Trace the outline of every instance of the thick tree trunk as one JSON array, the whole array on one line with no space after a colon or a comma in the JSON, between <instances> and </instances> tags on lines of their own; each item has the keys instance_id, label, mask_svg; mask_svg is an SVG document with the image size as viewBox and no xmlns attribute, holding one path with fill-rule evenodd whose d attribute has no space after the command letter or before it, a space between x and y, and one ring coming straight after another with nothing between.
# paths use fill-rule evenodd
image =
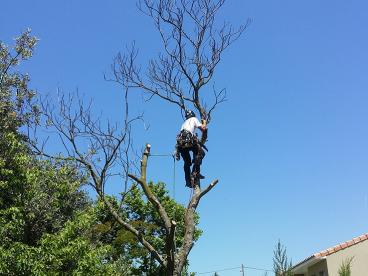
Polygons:
<instances>
[{"instance_id":1,"label":"thick tree trunk","mask_svg":"<svg viewBox=\"0 0 368 276\"><path fill-rule=\"evenodd\" d=\"M157 261L163 266L167 276L180 276L187 260L189 254L194 244L195 222L195 212L201 198L217 184L218 180L213 181L207 188L202 191L198 185L195 186L193 195L187 207L184 219L184 226L185 228L183 245L178 252L175 246L175 234L176 222L169 217L165 209L151 190L146 181L146 174L147 164L150 153L151 146L147 144L142 156L141 163L141 176L139 177L132 175L128 175L141 186L145 194L148 199L156 209L162 220L166 230L165 249L165 256L160 256L154 248L150 248L148 244L142 244L152 252Z\"/></svg>"}]
</instances>

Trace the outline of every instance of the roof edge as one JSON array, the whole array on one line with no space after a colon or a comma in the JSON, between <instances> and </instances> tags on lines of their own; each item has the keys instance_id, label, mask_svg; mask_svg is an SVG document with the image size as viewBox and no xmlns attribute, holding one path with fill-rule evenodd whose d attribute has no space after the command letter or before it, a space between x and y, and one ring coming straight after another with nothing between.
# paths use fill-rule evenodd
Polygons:
<instances>
[{"instance_id":1,"label":"roof edge","mask_svg":"<svg viewBox=\"0 0 368 276\"><path fill-rule=\"evenodd\" d=\"M329 248L325 250L320 251L301 261L292 267L292 270L300 269L302 267L306 265L311 263L314 260L319 260L324 258L341 250L343 250L347 248L362 242L368 240L368 233L359 236L352 239Z\"/></svg>"}]
</instances>

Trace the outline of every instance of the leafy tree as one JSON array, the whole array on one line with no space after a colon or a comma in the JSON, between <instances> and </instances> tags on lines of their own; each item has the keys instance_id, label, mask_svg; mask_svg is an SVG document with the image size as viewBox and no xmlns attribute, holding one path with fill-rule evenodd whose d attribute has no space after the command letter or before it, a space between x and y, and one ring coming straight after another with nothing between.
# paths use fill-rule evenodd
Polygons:
<instances>
[{"instance_id":1,"label":"leafy tree","mask_svg":"<svg viewBox=\"0 0 368 276\"><path fill-rule=\"evenodd\" d=\"M282 245L280 241L278 241L274 251L273 263L273 267L275 274L275 276L291 276L293 275L291 271L292 265L292 261L288 259L286 251L286 246Z\"/></svg>"},{"instance_id":2,"label":"leafy tree","mask_svg":"<svg viewBox=\"0 0 368 276\"><path fill-rule=\"evenodd\" d=\"M2 238L0 249L0 275L44 275L47 271L54 275L62 273L71 274L83 271L82 275L97 275L97 271L104 275L113 275L119 269L118 264L125 265L121 258L111 262L106 262L111 250L109 246L101 243L96 243L90 234L91 226L98 222L85 212L90 203L85 193L79 189L84 178L74 167L65 162L39 161L32 156L24 143L16 134L10 132L3 136L2 144L6 146L0 153L0 234Z\"/></svg>"},{"instance_id":3,"label":"leafy tree","mask_svg":"<svg viewBox=\"0 0 368 276\"><path fill-rule=\"evenodd\" d=\"M115 261L111 261L112 247L108 245L98 244L91 242L91 229L96 222L96 216L91 208L82 212L77 214L73 220L67 222L63 228L58 232L54 234L45 234L39 241L37 246L30 246L21 242L14 242L11 247L0 246L0 274L3 275L99 275L130 275L130 271L126 261L121 257Z\"/></svg>"},{"instance_id":4,"label":"leafy tree","mask_svg":"<svg viewBox=\"0 0 368 276\"><path fill-rule=\"evenodd\" d=\"M338 275L341 276L351 276L351 267L353 259L353 257L352 257L344 260L341 264L338 271Z\"/></svg>"},{"instance_id":5,"label":"leafy tree","mask_svg":"<svg viewBox=\"0 0 368 276\"><path fill-rule=\"evenodd\" d=\"M51 275L130 275L130 270L122 253L116 254L112 246L96 239L92 230L99 223L97 214L91 209L91 205L85 193L79 189L85 178L70 164L63 162L40 161L31 156L23 142L15 135L10 133L6 136L8 145L6 151L0 153L0 233L2 240L0 247L0 275L44 275L47 271ZM8 156L7 161L3 156Z\"/></svg>"},{"instance_id":6,"label":"leafy tree","mask_svg":"<svg viewBox=\"0 0 368 276\"><path fill-rule=\"evenodd\" d=\"M34 47L37 40L30 35L30 31L28 30L17 38L14 48L15 54L11 54L5 44L1 43L0 53L0 71L0 96L1 100L0 113L0 209L1 232L5 242L10 241L21 241L30 245L35 245L44 232L53 233L59 230L65 222L73 217L73 213L84 208L88 202L86 195L78 189L83 181L83 177L74 166L67 162L38 161L32 154L24 138L20 133L19 128L30 122L30 118L35 118L33 111L37 108L31 102L34 92L28 88L29 77L18 72L15 67L19 62L32 56ZM27 105L31 103L31 110Z\"/></svg>"},{"instance_id":7,"label":"leafy tree","mask_svg":"<svg viewBox=\"0 0 368 276\"><path fill-rule=\"evenodd\" d=\"M16 132L19 127L32 121L38 113L37 105L33 104L33 99L36 94L33 90L28 87L30 79L28 74L22 74L17 70L17 66L23 61L27 60L32 57L37 40L38 39L30 34L31 31L28 29L15 39L15 44L11 49L0 40L0 136L9 131Z\"/></svg>"},{"instance_id":8,"label":"leafy tree","mask_svg":"<svg viewBox=\"0 0 368 276\"><path fill-rule=\"evenodd\" d=\"M28 88L29 77L18 72L16 68L20 61L25 60L32 56L33 50L37 40L30 36L29 30L16 39L13 55L2 42L0 48L0 204L0 235L2 239L0 247L0 275L114 275L118 274L129 275L129 270L122 256L112 261L112 247L97 241L93 237L91 230L97 223L97 216L91 208L91 203L87 196L81 189L81 185L85 182L86 178L73 163L68 161L40 160L33 155L27 143L26 137L20 133L20 128L35 121L37 117L37 107L32 103L33 91Z\"/></svg>"},{"instance_id":9,"label":"leafy tree","mask_svg":"<svg viewBox=\"0 0 368 276\"><path fill-rule=\"evenodd\" d=\"M99 204L100 214L99 218L102 223L95 227L95 233L98 234L100 240L115 247L116 257L122 254L129 260L133 272L138 275L144 273L147 275L160 275L164 273L159 265L151 255L139 242L136 236L124 228L114 220L110 213L106 211L102 202ZM165 229L163 225L159 214L149 201L145 200L144 193L135 184L125 196L123 205L119 208L119 215L140 231L155 248L162 254L165 252ZM185 207L177 203L169 196L164 183L159 183L155 184L150 181L149 187L163 205L164 208L168 210L168 215L178 222L176 229L175 241L177 249L182 247L184 235L184 225ZM117 207L119 202L114 198L109 198L112 205ZM197 240L202 232L196 227L195 234L195 240ZM196 225L199 221L199 217L196 213Z\"/></svg>"},{"instance_id":10,"label":"leafy tree","mask_svg":"<svg viewBox=\"0 0 368 276\"><path fill-rule=\"evenodd\" d=\"M0 153L0 229L3 242L22 242L29 245L36 245L39 240L44 233L54 233L62 229L65 222L73 218L75 212L82 210L89 204L85 193L80 190L81 181L83 180L74 167L66 163L43 161L38 161L34 157L30 156L25 145L14 135L10 133L5 136L6 140L7 150Z\"/></svg>"}]
</instances>

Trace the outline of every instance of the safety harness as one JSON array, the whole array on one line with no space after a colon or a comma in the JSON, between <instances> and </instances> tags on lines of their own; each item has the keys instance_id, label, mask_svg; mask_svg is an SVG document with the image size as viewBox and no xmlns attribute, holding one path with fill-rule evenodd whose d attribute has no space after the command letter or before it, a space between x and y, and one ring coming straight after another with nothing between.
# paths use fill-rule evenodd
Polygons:
<instances>
[{"instance_id":1,"label":"safety harness","mask_svg":"<svg viewBox=\"0 0 368 276\"><path fill-rule=\"evenodd\" d=\"M198 138L190 132L186 130L181 130L181 132L176 136L177 144L178 148L182 148L182 149L186 148L190 148L197 144L198 142Z\"/></svg>"}]
</instances>

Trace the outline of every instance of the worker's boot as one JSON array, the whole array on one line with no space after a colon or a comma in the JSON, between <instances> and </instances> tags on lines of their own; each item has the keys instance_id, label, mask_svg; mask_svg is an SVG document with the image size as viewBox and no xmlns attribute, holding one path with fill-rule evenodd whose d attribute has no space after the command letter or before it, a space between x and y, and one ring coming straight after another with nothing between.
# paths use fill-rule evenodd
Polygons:
<instances>
[{"instance_id":1,"label":"worker's boot","mask_svg":"<svg viewBox=\"0 0 368 276\"><path fill-rule=\"evenodd\" d=\"M193 171L195 172L192 172L191 177L191 186L192 188L197 185L199 186L200 184L200 179L204 179L205 177L198 172L197 171Z\"/></svg>"},{"instance_id":2,"label":"worker's boot","mask_svg":"<svg viewBox=\"0 0 368 276\"><path fill-rule=\"evenodd\" d=\"M204 179L206 177L204 176L200 173L200 166L196 165L193 167L192 175L196 178L200 179Z\"/></svg>"}]
</instances>

